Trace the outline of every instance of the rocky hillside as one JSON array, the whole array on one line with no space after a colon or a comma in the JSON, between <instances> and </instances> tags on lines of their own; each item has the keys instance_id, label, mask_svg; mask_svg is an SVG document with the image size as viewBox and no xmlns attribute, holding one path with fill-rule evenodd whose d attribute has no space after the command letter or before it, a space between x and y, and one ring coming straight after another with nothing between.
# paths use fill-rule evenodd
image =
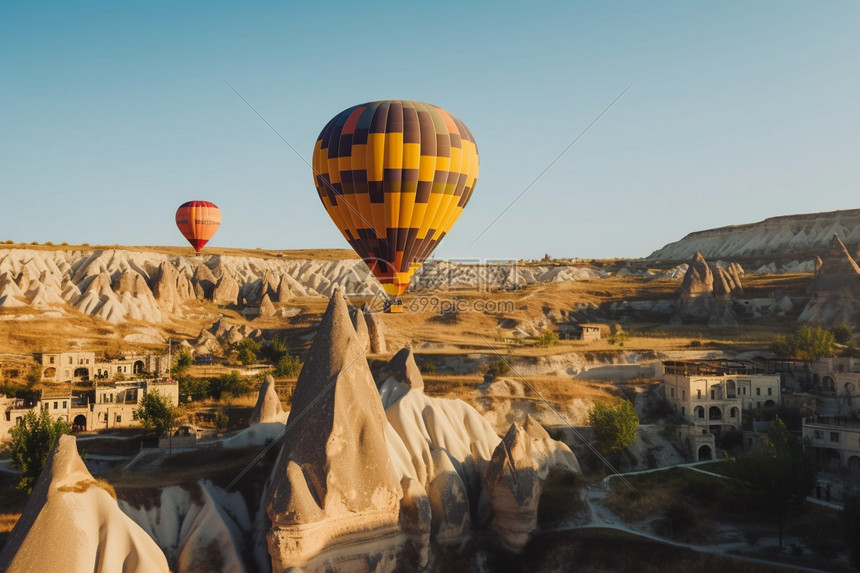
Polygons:
<instances>
[{"instance_id":1,"label":"rocky hillside","mask_svg":"<svg viewBox=\"0 0 860 573\"><path fill-rule=\"evenodd\" d=\"M757 223L729 226L690 233L681 240L668 244L649 255L648 259L665 260L689 259L698 252L706 258L732 258L760 256L802 258L808 255L812 259L821 252L826 251L833 236L837 234L849 248L856 248L860 241L860 209L831 212L773 217Z\"/></svg>"},{"instance_id":2,"label":"rocky hillside","mask_svg":"<svg viewBox=\"0 0 860 573\"><path fill-rule=\"evenodd\" d=\"M210 300L219 306L235 308L250 316L275 314L274 302L286 302L297 297L318 296L330 297L336 288L342 288L348 295L373 296L382 291L365 264L359 259L332 260L267 258L263 257L215 255L192 257L120 249L90 250L35 250L23 248L0 249L0 311L19 307L58 317L80 312L116 324L134 321L161 324L183 314L186 303L198 300ZM500 287L508 285L577 280L605 276L605 271L572 266L474 265L435 261L425 264L413 279L413 289L453 286Z\"/></svg>"}]
</instances>

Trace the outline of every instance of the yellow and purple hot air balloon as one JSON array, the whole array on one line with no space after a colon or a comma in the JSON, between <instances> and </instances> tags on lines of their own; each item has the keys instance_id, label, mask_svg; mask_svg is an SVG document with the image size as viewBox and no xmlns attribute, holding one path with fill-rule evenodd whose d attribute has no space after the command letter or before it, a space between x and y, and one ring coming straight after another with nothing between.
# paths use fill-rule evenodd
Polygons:
<instances>
[{"instance_id":1,"label":"yellow and purple hot air balloon","mask_svg":"<svg viewBox=\"0 0 860 573\"><path fill-rule=\"evenodd\" d=\"M405 291L413 275L455 223L472 195L479 171L478 150L472 134L461 120L439 107L425 103L403 100L384 100L361 104L344 110L329 121L318 137L313 151L313 166L316 188L326 210L345 238L369 267L389 296L397 297Z\"/></svg>"},{"instance_id":2,"label":"yellow and purple hot air balloon","mask_svg":"<svg viewBox=\"0 0 860 573\"><path fill-rule=\"evenodd\" d=\"M206 201L197 200L184 203L177 209L175 217L176 224L180 231L193 247L198 255L203 247L215 234L221 223L221 213L219 208L213 203Z\"/></svg>"}]
</instances>

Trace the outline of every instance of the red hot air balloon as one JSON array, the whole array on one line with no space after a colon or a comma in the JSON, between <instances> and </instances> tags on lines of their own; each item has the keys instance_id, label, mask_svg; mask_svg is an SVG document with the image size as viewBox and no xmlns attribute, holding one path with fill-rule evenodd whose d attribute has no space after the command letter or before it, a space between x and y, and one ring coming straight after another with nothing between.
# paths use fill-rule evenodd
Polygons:
<instances>
[{"instance_id":1,"label":"red hot air balloon","mask_svg":"<svg viewBox=\"0 0 860 573\"><path fill-rule=\"evenodd\" d=\"M221 213L219 208L212 202L196 200L184 203L177 209L175 217L176 224L182 234L194 248L198 256L202 248L215 234L221 223Z\"/></svg>"}]
</instances>

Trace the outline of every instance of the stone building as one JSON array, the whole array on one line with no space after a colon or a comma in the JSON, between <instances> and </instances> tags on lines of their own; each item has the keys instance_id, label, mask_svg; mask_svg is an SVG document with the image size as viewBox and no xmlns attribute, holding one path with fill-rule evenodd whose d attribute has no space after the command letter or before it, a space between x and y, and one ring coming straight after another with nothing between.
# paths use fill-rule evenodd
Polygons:
<instances>
[{"instance_id":1,"label":"stone building","mask_svg":"<svg viewBox=\"0 0 860 573\"><path fill-rule=\"evenodd\" d=\"M741 431L743 421L743 411L773 407L779 405L781 388L779 374L760 374L752 363L726 360L708 361L663 361L663 378L667 400L680 415L696 426L705 427L714 434L726 431Z\"/></svg>"},{"instance_id":2,"label":"stone building","mask_svg":"<svg viewBox=\"0 0 860 573\"><path fill-rule=\"evenodd\" d=\"M103 361L97 361L94 352L87 352L79 351L75 352L43 353L40 358L43 380L53 382L86 382L90 381L119 379L148 374L154 376L160 376L166 373L167 367L167 357L160 355L132 355L119 359Z\"/></svg>"},{"instance_id":3,"label":"stone building","mask_svg":"<svg viewBox=\"0 0 860 573\"><path fill-rule=\"evenodd\" d=\"M48 410L53 418L66 420L77 431L138 426L137 409L145 394L151 391L156 391L167 397L173 406L177 406L179 402L178 383L171 379L151 379L115 383L106 385L96 384L95 402L90 402L86 397L74 395L67 389L60 390L46 389L38 401L31 402L0 396L0 439L5 438L9 428L22 422L26 412Z\"/></svg>"},{"instance_id":4,"label":"stone building","mask_svg":"<svg viewBox=\"0 0 860 573\"><path fill-rule=\"evenodd\" d=\"M817 460L823 470L835 473L845 472L851 480L860 481L860 422L855 415L853 418L837 417L824 417L816 416L803 419L802 428L803 437L813 449Z\"/></svg>"}]
</instances>

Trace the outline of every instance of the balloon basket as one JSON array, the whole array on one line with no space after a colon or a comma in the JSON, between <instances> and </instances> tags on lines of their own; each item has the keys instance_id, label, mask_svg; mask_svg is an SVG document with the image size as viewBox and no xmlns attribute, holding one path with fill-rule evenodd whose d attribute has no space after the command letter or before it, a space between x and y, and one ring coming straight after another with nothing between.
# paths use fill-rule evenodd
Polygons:
<instances>
[{"instance_id":1,"label":"balloon basket","mask_svg":"<svg viewBox=\"0 0 860 573\"><path fill-rule=\"evenodd\" d=\"M390 299L385 301L383 308L384 313L404 313L404 307L401 300L398 298L396 299Z\"/></svg>"}]
</instances>

